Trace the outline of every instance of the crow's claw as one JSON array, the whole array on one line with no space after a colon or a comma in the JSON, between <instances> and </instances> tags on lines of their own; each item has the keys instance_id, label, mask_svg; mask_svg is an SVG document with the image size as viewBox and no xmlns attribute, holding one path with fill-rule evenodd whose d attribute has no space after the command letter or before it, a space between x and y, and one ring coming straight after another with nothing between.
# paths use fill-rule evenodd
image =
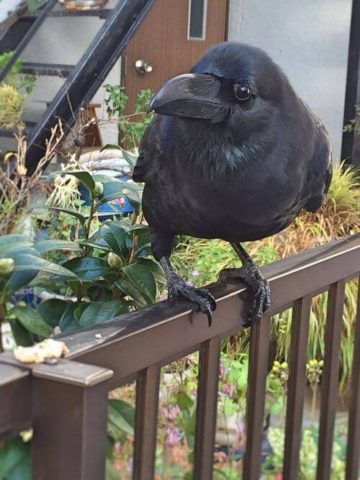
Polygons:
<instances>
[{"instance_id":1,"label":"crow's claw","mask_svg":"<svg viewBox=\"0 0 360 480\"><path fill-rule=\"evenodd\" d=\"M172 275L168 283L168 288L169 298L174 298L180 296L184 297L197 305L197 310L207 315L209 326L210 327L212 323L212 311L216 309L216 303L215 299L211 293L207 290L202 288L195 288L188 285L177 275Z\"/></svg>"},{"instance_id":2,"label":"crow's claw","mask_svg":"<svg viewBox=\"0 0 360 480\"><path fill-rule=\"evenodd\" d=\"M270 306L270 290L268 282L262 275L260 271L253 262L246 262L242 268L238 269L227 269L221 272L220 276L220 280L237 281L241 280L251 288L252 292L251 302L252 304L249 309L247 320L242 324L245 328L257 324Z\"/></svg>"}]
</instances>

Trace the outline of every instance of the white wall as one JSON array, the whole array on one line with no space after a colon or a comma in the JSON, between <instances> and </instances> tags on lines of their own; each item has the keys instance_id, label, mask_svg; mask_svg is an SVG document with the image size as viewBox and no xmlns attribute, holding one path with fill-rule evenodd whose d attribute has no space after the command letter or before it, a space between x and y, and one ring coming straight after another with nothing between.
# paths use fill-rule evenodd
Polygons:
<instances>
[{"instance_id":1,"label":"white wall","mask_svg":"<svg viewBox=\"0 0 360 480\"><path fill-rule=\"evenodd\" d=\"M346 79L349 34L350 32L351 0L231 0L229 20L229 40L238 40L263 48L284 70L296 91L322 120L328 129L332 140L335 162L340 159L341 142Z\"/></svg>"}]
</instances>

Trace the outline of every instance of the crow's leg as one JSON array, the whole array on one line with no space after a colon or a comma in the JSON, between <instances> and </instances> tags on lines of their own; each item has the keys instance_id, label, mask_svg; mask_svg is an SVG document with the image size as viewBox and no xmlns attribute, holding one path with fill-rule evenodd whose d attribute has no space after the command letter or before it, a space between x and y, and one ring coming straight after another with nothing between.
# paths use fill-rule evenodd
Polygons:
<instances>
[{"instance_id":1,"label":"crow's leg","mask_svg":"<svg viewBox=\"0 0 360 480\"><path fill-rule=\"evenodd\" d=\"M240 280L247 284L251 288L253 296L252 303L247 320L244 324L244 327L252 326L260 321L263 315L270 305L270 289L267 280L264 278L259 269L245 250L239 243L230 243L242 262L243 266L239 269L226 269L221 272L220 277L221 280L233 281Z\"/></svg>"},{"instance_id":2,"label":"crow's leg","mask_svg":"<svg viewBox=\"0 0 360 480\"><path fill-rule=\"evenodd\" d=\"M180 296L184 297L197 305L197 312L199 310L207 315L209 326L210 328L212 321L212 312L216 307L216 303L214 298L208 290L201 288L195 288L188 285L186 283L173 269L169 257L160 257L160 263L165 273L167 280L168 294L170 299Z\"/></svg>"}]
</instances>

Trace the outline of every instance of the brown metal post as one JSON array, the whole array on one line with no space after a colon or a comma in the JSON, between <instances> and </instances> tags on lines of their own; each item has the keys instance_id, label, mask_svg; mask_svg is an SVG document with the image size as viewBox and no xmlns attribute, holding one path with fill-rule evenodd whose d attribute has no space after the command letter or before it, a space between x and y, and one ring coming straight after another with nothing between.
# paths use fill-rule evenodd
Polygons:
<instances>
[{"instance_id":1,"label":"brown metal post","mask_svg":"<svg viewBox=\"0 0 360 480\"><path fill-rule=\"evenodd\" d=\"M198 480L212 480L214 450L217 410L217 404L219 373L220 356L221 350L221 341L220 337L215 337L202 344L199 354L199 372L196 421L195 453L194 464L194 477Z\"/></svg>"},{"instance_id":2,"label":"brown metal post","mask_svg":"<svg viewBox=\"0 0 360 480\"><path fill-rule=\"evenodd\" d=\"M325 346L324 369L321 391L320 426L318 455L317 476L317 480L330 480L331 476L331 463L334 427L336 412L336 406L338 393L339 373L339 354L343 321L342 321L344 302L344 296L345 280L340 281L331 285L329 290L327 320L325 339Z\"/></svg>"},{"instance_id":3,"label":"brown metal post","mask_svg":"<svg viewBox=\"0 0 360 480\"><path fill-rule=\"evenodd\" d=\"M267 371L268 365L269 340L270 330L270 317L266 314L259 324L252 328L250 336L249 368L248 381L247 414L247 424L246 428L247 434L243 476L244 480L258 480L260 477L260 465L262 436L263 430Z\"/></svg>"},{"instance_id":4,"label":"brown metal post","mask_svg":"<svg viewBox=\"0 0 360 480\"><path fill-rule=\"evenodd\" d=\"M7 359L8 354L0 354L0 440L5 439L16 435L20 430L23 430L31 426L32 414L31 376L28 371L15 365L2 363L2 360Z\"/></svg>"},{"instance_id":5,"label":"brown metal post","mask_svg":"<svg viewBox=\"0 0 360 480\"><path fill-rule=\"evenodd\" d=\"M359 369L360 363L360 279L359 277L358 284L357 317L355 327L354 352L352 371L352 384L348 431L347 453L346 474L346 480L358 480L360 447L360 367Z\"/></svg>"},{"instance_id":6,"label":"brown metal post","mask_svg":"<svg viewBox=\"0 0 360 480\"><path fill-rule=\"evenodd\" d=\"M136 387L136 419L135 438L134 459L133 480L152 480L154 477L154 469L156 445L157 420L158 416L158 404L160 373L160 365L154 365L139 374Z\"/></svg>"},{"instance_id":7,"label":"brown metal post","mask_svg":"<svg viewBox=\"0 0 360 480\"><path fill-rule=\"evenodd\" d=\"M288 392L286 416L286 431L284 457L284 470L283 474L285 479L298 479L299 458L301 442L303 409L306 381L306 366L309 320L311 305L311 295L295 301L293 311L290 354L290 370L288 386Z\"/></svg>"},{"instance_id":8,"label":"brown metal post","mask_svg":"<svg viewBox=\"0 0 360 480\"><path fill-rule=\"evenodd\" d=\"M112 371L97 367L64 360L55 366L41 365L33 368L34 408L34 434L32 444L32 480L101 480L105 478L105 465L107 430L107 401L108 381L112 375Z\"/></svg>"}]
</instances>

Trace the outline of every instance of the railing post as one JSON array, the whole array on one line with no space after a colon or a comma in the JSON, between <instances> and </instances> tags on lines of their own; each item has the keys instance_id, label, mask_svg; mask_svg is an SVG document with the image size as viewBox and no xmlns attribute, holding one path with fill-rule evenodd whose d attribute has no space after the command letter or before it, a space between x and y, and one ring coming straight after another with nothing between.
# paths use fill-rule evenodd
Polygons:
<instances>
[{"instance_id":1,"label":"railing post","mask_svg":"<svg viewBox=\"0 0 360 480\"><path fill-rule=\"evenodd\" d=\"M218 387L219 379L219 372L221 348L221 337L217 336L203 343L200 348L199 355L199 370L198 389L197 404L196 427L195 445L194 468L194 477L197 480L211 480L213 476L214 448L216 428Z\"/></svg>"},{"instance_id":2,"label":"railing post","mask_svg":"<svg viewBox=\"0 0 360 480\"><path fill-rule=\"evenodd\" d=\"M154 477L154 471L156 447L157 420L158 416L159 387L160 381L160 365L154 365L149 367L139 374L136 386L136 417L133 477L134 480L152 480Z\"/></svg>"},{"instance_id":3,"label":"railing post","mask_svg":"<svg viewBox=\"0 0 360 480\"><path fill-rule=\"evenodd\" d=\"M20 430L28 428L31 424L32 417L31 376L28 371L18 366L4 363L8 357L4 353L0 355L0 440L5 439L16 435Z\"/></svg>"},{"instance_id":4,"label":"railing post","mask_svg":"<svg viewBox=\"0 0 360 480\"><path fill-rule=\"evenodd\" d=\"M341 340L341 335L343 324L343 315L345 288L345 280L340 280L330 286L328 297L327 324L326 323L325 344L324 371L322 380L321 393L320 421L319 442L317 472L317 480L330 480L331 476L331 463L334 427L336 412L336 405L338 392L339 374L339 355Z\"/></svg>"},{"instance_id":5,"label":"railing post","mask_svg":"<svg viewBox=\"0 0 360 480\"><path fill-rule=\"evenodd\" d=\"M270 330L270 323L271 319L267 313L259 323L251 329L250 336L249 363L247 404L246 447L243 470L243 476L244 480L258 480L260 477L260 467L262 436L263 432L267 372L268 368L268 361Z\"/></svg>"},{"instance_id":6,"label":"railing post","mask_svg":"<svg viewBox=\"0 0 360 480\"><path fill-rule=\"evenodd\" d=\"M101 480L105 478L105 472L107 408L108 381L113 374L111 370L61 359L57 365L40 365L33 368L34 416L34 434L32 442L32 480Z\"/></svg>"},{"instance_id":7,"label":"railing post","mask_svg":"<svg viewBox=\"0 0 360 480\"><path fill-rule=\"evenodd\" d=\"M360 442L360 367L359 369L360 361L360 277L358 283L357 312L355 327L354 349L352 371L352 387L349 414L347 451L346 474L345 476L346 480L358 480L359 464Z\"/></svg>"},{"instance_id":8,"label":"railing post","mask_svg":"<svg viewBox=\"0 0 360 480\"><path fill-rule=\"evenodd\" d=\"M286 430L284 456L284 478L294 479L298 478L299 460L302 435L302 424L306 382L306 368L309 322L312 297L309 295L298 300L294 303L291 331L291 345L289 354L290 360L290 370L286 411Z\"/></svg>"}]
</instances>

